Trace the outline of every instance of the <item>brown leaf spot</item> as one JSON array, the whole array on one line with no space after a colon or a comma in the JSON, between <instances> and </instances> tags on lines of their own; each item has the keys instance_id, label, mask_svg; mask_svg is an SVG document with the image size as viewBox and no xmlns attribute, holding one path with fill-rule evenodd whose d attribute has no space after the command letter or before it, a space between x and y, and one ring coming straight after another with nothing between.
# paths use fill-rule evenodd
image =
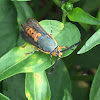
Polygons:
<instances>
[{"instance_id":1,"label":"brown leaf spot","mask_svg":"<svg viewBox=\"0 0 100 100\"><path fill-rule=\"evenodd\" d=\"M26 44L21 47L24 48L25 48L27 44Z\"/></svg>"}]
</instances>

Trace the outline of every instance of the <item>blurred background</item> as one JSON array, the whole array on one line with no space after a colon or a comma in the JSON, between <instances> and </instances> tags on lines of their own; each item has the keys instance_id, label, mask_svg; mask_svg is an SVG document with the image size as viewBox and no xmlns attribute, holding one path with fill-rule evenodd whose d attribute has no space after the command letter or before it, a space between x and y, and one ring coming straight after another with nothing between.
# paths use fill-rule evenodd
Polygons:
<instances>
[{"instance_id":1,"label":"blurred background","mask_svg":"<svg viewBox=\"0 0 100 100\"><path fill-rule=\"evenodd\" d=\"M65 2L67 2L67 0L35 0L24 2L17 2L13 1L9 2L6 3L1 0L0 3L0 48L0 55L1 57L6 53L13 48L13 47L22 45L24 42L20 37L20 32L21 26L20 28L21 23L25 22L25 21L28 17L32 17L38 20L39 21L46 19L52 20L53 19L60 21L62 21L62 14L61 5ZM78 55L76 54L81 47L85 42L98 28L98 27L88 25L87 29L85 29L78 23L70 22L76 25L80 31L81 35L82 42L78 48L69 56L62 59L64 63L68 70L71 81L72 87L72 94L73 100L89 100L89 93L92 81L100 62L100 46L97 46L84 54L80 55ZM25 91L25 76L24 74L20 74L12 77L3 81L0 86L1 86L0 91L1 92L11 98L13 98L10 100L27 100L23 91ZM98 13L100 10L100 0L81 0L73 4L74 7L79 7L83 9L86 12L93 16L98 18ZM67 17L66 21L70 21ZM24 19L23 17L22 19L23 15L25 16ZM53 100L55 99L50 99ZM20 20L19 18L20 16ZM17 79L17 83L16 81Z\"/></svg>"}]
</instances>

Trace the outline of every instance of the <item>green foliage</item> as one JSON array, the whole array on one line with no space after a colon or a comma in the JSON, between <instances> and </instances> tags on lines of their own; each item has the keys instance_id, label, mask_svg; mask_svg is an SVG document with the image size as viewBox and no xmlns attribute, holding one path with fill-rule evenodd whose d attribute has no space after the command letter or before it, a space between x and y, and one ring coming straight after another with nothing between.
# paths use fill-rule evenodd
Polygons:
<instances>
[{"instance_id":1,"label":"green foliage","mask_svg":"<svg viewBox=\"0 0 100 100\"><path fill-rule=\"evenodd\" d=\"M64 91L64 95L63 100L73 100L69 92L70 91Z\"/></svg>"},{"instance_id":2,"label":"green foliage","mask_svg":"<svg viewBox=\"0 0 100 100\"><path fill-rule=\"evenodd\" d=\"M88 51L97 45L100 44L100 29L95 33L87 40L85 44L81 49L79 52L78 50L78 54L84 53Z\"/></svg>"},{"instance_id":3,"label":"green foliage","mask_svg":"<svg viewBox=\"0 0 100 100\"><path fill-rule=\"evenodd\" d=\"M8 96L10 100L27 100L27 99L25 95L25 75L23 74L18 74L11 77L12 78L7 79L2 82L2 90L3 88L2 93L7 96Z\"/></svg>"},{"instance_id":4,"label":"green foliage","mask_svg":"<svg viewBox=\"0 0 100 100\"><path fill-rule=\"evenodd\" d=\"M100 72L100 64L98 68L98 69L95 75L91 88L90 95L90 99L88 100L99 100L100 98L100 76L99 78Z\"/></svg>"},{"instance_id":5,"label":"green foliage","mask_svg":"<svg viewBox=\"0 0 100 100\"><path fill-rule=\"evenodd\" d=\"M77 7L75 8L70 12L68 13L68 17L71 21L83 23L87 24L96 25L100 25L100 20L99 20L92 16L83 11L81 8Z\"/></svg>"},{"instance_id":6,"label":"green foliage","mask_svg":"<svg viewBox=\"0 0 100 100\"><path fill-rule=\"evenodd\" d=\"M27 3L28 2L20 2L22 1L18 2L14 1L15 6L17 11L17 19L19 27L19 32L21 28L21 24L24 23L27 18L35 18L35 14L34 13L30 7ZM17 45L21 45L25 42L23 41L22 40L21 35L19 35L17 43Z\"/></svg>"},{"instance_id":7,"label":"green foliage","mask_svg":"<svg viewBox=\"0 0 100 100\"><path fill-rule=\"evenodd\" d=\"M0 93L0 100L11 100L9 98Z\"/></svg>"},{"instance_id":8,"label":"green foliage","mask_svg":"<svg viewBox=\"0 0 100 100\"><path fill-rule=\"evenodd\" d=\"M100 21L100 8L97 14L97 19L99 19ZM97 25L96 28L96 30L100 29L100 25Z\"/></svg>"},{"instance_id":9,"label":"green foliage","mask_svg":"<svg viewBox=\"0 0 100 100\"><path fill-rule=\"evenodd\" d=\"M50 0L47 4L43 5L43 1L35 0L28 2L31 0L1 0L0 3L0 57L1 55L0 62L0 81L2 81L0 85L0 100L26 100L26 98L29 100L79 100L82 96L82 100L88 100L86 93L90 85L83 80L90 81L94 80L90 92L90 96L89 100L99 100L100 96L99 87L99 75L100 65L98 69L97 68L100 63L99 55L100 55L99 51L100 38L99 40L100 34L100 11L99 6L100 0L98 0L95 4L93 0L89 1L84 0L84 4L81 0L68 0L70 1L64 0ZM51 26L52 24L52 35L56 41L59 46L64 46L69 47L81 40L82 43L78 46L74 47L70 50L64 52L62 57L60 57L53 74L46 74L46 69L48 73L49 72L48 68L52 67L51 66L50 59L50 55L46 54L42 52L35 52L39 49L37 47L31 44L24 41L21 36L20 32L21 24L24 24L27 18L34 18L38 20L46 18L47 19L57 19L55 20L41 20L39 23L49 35L51 32ZM89 71L94 70L90 68L97 69L96 75L93 74L89 76ZM54 7L55 6L58 8L54 8L52 13L49 9ZM91 14L87 13L91 11L94 16L97 16L97 18L93 17ZM58 15L62 15L62 22L56 20L61 20ZM93 27L93 31L89 31L92 25L96 25ZM54 63L56 57L53 56L52 63ZM63 13L59 13L58 5ZM23 73L27 75L22 78L22 74L18 73ZM19 82L17 77L16 74L20 76ZM82 73L86 73L87 76L84 77ZM54 11L58 11L55 15ZM81 6L76 8L76 5ZM82 55L76 55L80 53ZM92 12L93 11L99 11L97 12ZM52 2L54 1L56 5ZM70 80L70 76L71 78L73 80ZM78 82L74 81L78 80ZM55 17L50 16L56 16Z\"/></svg>"},{"instance_id":10,"label":"green foliage","mask_svg":"<svg viewBox=\"0 0 100 100\"><path fill-rule=\"evenodd\" d=\"M13 1L32 1L30 0L10 0Z\"/></svg>"},{"instance_id":11,"label":"green foliage","mask_svg":"<svg viewBox=\"0 0 100 100\"><path fill-rule=\"evenodd\" d=\"M43 72L29 73L27 73L26 76L25 84L26 86L25 93L26 91L26 97L30 100L36 100L34 99L39 100L50 100L51 94L50 96L51 92L50 94L50 89L46 75L45 71L41 71Z\"/></svg>"},{"instance_id":12,"label":"green foliage","mask_svg":"<svg viewBox=\"0 0 100 100\"><path fill-rule=\"evenodd\" d=\"M68 71L66 68L66 67L63 61L61 59L57 64L57 69L59 70L54 70L54 71L51 75L47 74L50 86L51 92L51 100L53 99L56 100L62 100L62 99L64 95L64 90L70 91L68 92L71 93L72 91L71 82ZM50 70L46 71L49 72L49 71Z\"/></svg>"},{"instance_id":13,"label":"green foliage","mask_svg":"<svg viewBox=\"0 0 100 100\"><path fill-rule=\"evenodd\" d=\"M7 1L3 0L0 0L0 56L1 56L7 52L16 45L18 34L18 26L16 18L17 20L17 13L15 8L12 2L10 2L6 0Z\"/></svg>"}]
</instances>

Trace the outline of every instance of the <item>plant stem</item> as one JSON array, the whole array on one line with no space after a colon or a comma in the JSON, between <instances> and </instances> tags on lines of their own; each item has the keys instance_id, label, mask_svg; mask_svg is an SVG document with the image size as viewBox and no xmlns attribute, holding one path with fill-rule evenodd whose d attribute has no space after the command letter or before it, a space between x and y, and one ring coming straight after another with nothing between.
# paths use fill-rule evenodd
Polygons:
<instances>
[{"instance_id":1,"label":"plant stem","mask_svg":"<svg viewBox=\"0 0 100 100\"><path fill-rule=\"evenodd\" d=\"M64 24L66 21L66 13L63 12L62 21Z\"/></svg>"}]
</instances>

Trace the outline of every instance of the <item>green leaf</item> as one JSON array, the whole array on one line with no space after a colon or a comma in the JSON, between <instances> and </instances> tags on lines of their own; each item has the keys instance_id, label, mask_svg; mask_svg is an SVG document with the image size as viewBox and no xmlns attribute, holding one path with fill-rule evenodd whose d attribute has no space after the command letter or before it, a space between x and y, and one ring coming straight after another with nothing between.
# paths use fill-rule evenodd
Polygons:
<instances>
[{"instance_id":1,"label":"green leaf","mask_svg":"<svg viewBox=\"0 0 100 100\"><path fill-rule=\"evenodd\" d=\"M25 74L19 74L15 75L7 79L2 81L2 93L10 98L10 100L27 100L25 93Z\"/></svg>"},{"instance_id":2,"label":"green leaf","mask_svg":"<svg viewBox=\"0 0 100 100\"><path fill-rule=\"evenodd\" d=\"M100 100L100 64L96 73L91 87L90 94L90 99L88 100Z\"/></svg>"},{"instance_id":3,"label":"green leaf","mask_svg":"<svg viewBox=\"0 0 100 100\"><path fill-rule=\"evenodd\" d=\"M64 95L63 100L73 100L71 94L70 95L69 91L65 90L64 93Z\"/></svg>"},{"instance_id":4,"label":"green leaf","mask_svg":"<svg viewBox=\"0 0 100 100\"><path fill-rule=\"evenodd\" d=\"M88 83L87 83L84 81L77 81L79 80L75 81L76 80L72 81L72 90L73 88L72 94L73 100L89 100L89 98L87 94L87 92L89 89ZM73 72L74 74L75 76L75 72Z\"/></svg>"},{"instance_id":5,"label":"green leaf","mask_svg":"<svg viewBox=\"0 0 100 100\"><path fill-rule=\"evenodd\" d=\"M81 0L69 0L69 2L74 3L78 2L79 1Z\"/></svg>"},{"instance_id":6,"label":"green leaf","mask_svg":"<svg viewBox=\"0 0 100 100\"><path fill-rule=\"evenodd\" d=\"M2 66L0 68L0 80L3 78L10 77L8 76L12 75L22 72L31 72L32 71L30 67L30 64L33 64L33 62L29 64L28 61L31 61L29 59L25 59L31 55L29 54L25 54L30 52L36 50L35 48L37 47L31 45L30 47L30 44L24 44L23 46L14 48L2 57L0 59L0 63ZM28 68L28 69L24 67L27 66ZM32 55L31 58L33 58L36 56L33 57ZM7 61L7 63L4 62ZM26 62L23 62L24 61ZM26 69L23 69L24 68ZM28 71L25 71L26 70Z\"/></svg>"},{"instance_id":7,"label":"green leaf","mask_svg":"<svg viewBox=\"0 0 100 100\"><path fill-rule=\"evenodd\" d=\"M29 100L50 100L50 96L51 96L49 84L47 79L45 71L41 71L43 72L31 73L27 73L26 76L26 80L25 81L26 85L25 88L26 86L25 92L26 90L26 96L28 99Z\"/></svg>"},{"instance_id":8,"label":"green leaf","mask_svg":"<svg viewBox=\"0 0 100 100\"><path fill-rule=\"evenodd\" d=\"M21 28L21 24L23 24L27 18L35 18L35 15L33 11L30 6L29 6L27 2L14 2L15 6L17 10L18 15L17 18L20 30Z\"/></svg>"},{"instance_id":9,"label":"green leaf","mask_svg":"<svg viewBox=\"0 0 100 100\"><path fill-rule=\"evenodd\" d=\"M54 1L56 5L61 6L62 3L64 3L60 0L52 0Z\"/></svg>"},{"instance_id":10,"label":"green leaf","mask_svg":"<svg viewBox=\"0 0 100 100\"><path fill-rule=\"evenodd\" d=\"M87 41L83 47L78 51L78 54L80 54L84 53L88 51L97 45L100 44L100 29L92 35Z\"/></svg>"},{"instance_id":11,"label":"green leaf","mask_svg":"<svg viewBox=\"0 0 100 100\"><path fill-rule=\"evenodd\" d=\"M13 4L13 3L8 0L0 0L0 56L4 54L10 50L11 48L15 47L17 38L18 36L18 26L17 28L18 24L17 26L17 20L16 22L17 16L16 18L17 14L16 9L15 8Z\"/></svg>"},{"instance_id":12,"label":"green leaf","mask_svg":"<svg viewBox=\"0 0 100 100\"><path fill-rule=\"evenodd\" d=\"M79 55L76 56L78 57L74 59L76 65L80 65L82 69L88 69L86 70L93 68L97 68L100 63L100 55L99 51L100 53L100 49L99 45L89 51L83 54ZM85 60L84 61L84 59L85 59Z\"/></svg>"},{"instance_id":13,"label":"green leaf","mask_svg":"<svg viewBox=\"0 0 100 100\"><path fill-rule=\"evenodd\" d=\"M86 31L89 31L91 26L89 24L79 23Z\"/></svg>"},{"instance_id":14,"label":"green leaf","mask_svg":"<svg viewBox=\"0 0 100 100\"><path fill-rule=\"evenodd\" d=\"M100 8L97 14L97 19L99 19L100 21ZM100 29L100 25L97 25L96 28L96 30Z\"/></svg>"},{"instance_id":15,"label":"green leaf","mask_svg":"<svg viewBox=\"0 0 100 100\"><path fill-rule=\"evenodd\" d=\"M25 54L33 51L35 51L38 49L35 46L31 45L30 46L27 42L24 46L22 46L14 48L5 55L2 58L1 56L0 63L1 67L0 68L0 80L2 80L13 75L17 74L17 73L34 72L41 71L45 70L51 66L50 59L50 55L45 54L42 52L37 52L33 54L32 53L30 54ZM70 23L66 23L64 26L64 24L60 22L55 20L51 20L52 24L53 32L56 32L54 33L53 34L53 35L58 44L59 45L64 46L62 45L67 46L68 46L68 47L76 43L80 40L80 33L77 27L74 25ZM48 29L49 30L45 30L49 33L51 29L50 25L50 20L45 20L39 24L43 25L44 29ZM63 57L67 56L73 52L73 50L69 50L65 52L64 52L62 57ZM53 64L55 61L55 57L53 57ZM44 26L45 24L45 28ZM75 46L74 48L76 48ZM47 28L48 27L50 28ZM8 63L5 63L6 62Z\"/></svg>"},{"instance_id":16,"label":"green leaf","mask_svg":"<svg viewBox=\"0 0 100 100\"><path fill-rule=\"evenodd\" d=\"M27 2L20 2L22 1L18 2L15 1L14 3L17 11L17 16L18 14L17 19L19 27L19 32L21 28L21 24L23 24L27 18L35 18L35 15L33 11L30 6L29 6ZM24 42L21 37L21 35L20 33L17 43L17 45L22 45Z\"/></svg>"},{"instance_id":17,"label":"green leaf","mask_svg":"<svg viewBox=\"0 0 100 100\"><path fill-rule=\"evenodd\" d=\"M4 95L0 93L0 100L11 100L9 98Z\"/></svg>"},{"instance_id":18,"label":"green leaf","mask_svg":"<svg viewBox=\"0 0 100 100\"><path fill-rule=\"evenodd\" d=\"M71 83L70 77L67 69L66 66L62 60L59 60L56 66L54 67L56 67L54 71L53 70L52 74L47 74L50 86L51 92L51 100L62 100L62 99L64 95L64 90L66 90L70 92L71 93L72 92ZM48 72L52 69L50 68L50 69L46 71Z\"/></svg>"},{"instance_id":19,"label":"green leaf","mask_svg":"<svg viewBox=\"0 0 100 100\"><path fill-rule=\"evenodd\" d=\"M75 8L71 11L68 13L68 18L72 21L82 23L93 25L100 25L100 20L99 20L92 16L87 13L80 8L78 7Z\"/></svg>"},{"instance_id":20,"label":"green leaf","mask_svg":"<svg viewBox=\"0 0 100 100\"><path fill-rule=\"evenodd\" d=\"M90 13L94 12L100 8L100 0L86 0L82 2L84 2L82 6L82 7L85 11Z\"/></svg>"},{"instance_id":21,"label":"green leaf","mask_svg":"<svg viewBox=\"0 0 100 100\"><path fill-rule=\"evenodd\" d=\"M13 1L32 1L30 0L10 0Z\"/></svg>"}]
</instances>

